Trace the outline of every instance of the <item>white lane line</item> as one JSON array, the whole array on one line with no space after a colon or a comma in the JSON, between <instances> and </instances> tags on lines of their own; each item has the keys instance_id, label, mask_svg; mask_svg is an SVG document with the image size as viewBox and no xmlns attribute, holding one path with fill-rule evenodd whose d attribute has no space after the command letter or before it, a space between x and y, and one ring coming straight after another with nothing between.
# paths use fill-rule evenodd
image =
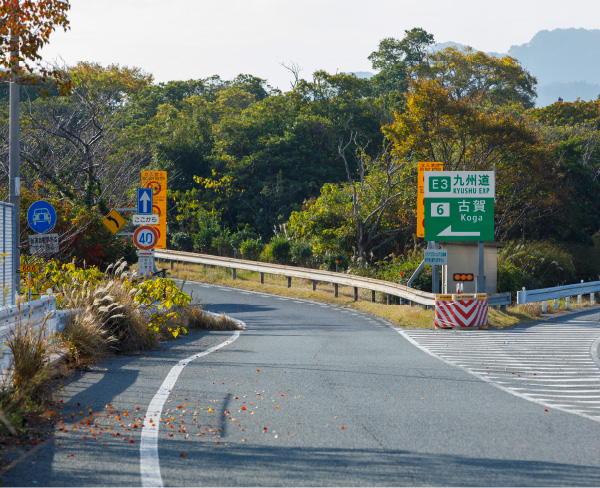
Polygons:
<instances>
[{"instance_id":1,"label":"white lane line","mask_svg":"<svg viewBox=\"0 0 600 488\"><path fill-rule=\"evenodd\" d=\"M409 342L425 353L447 364L458 368L478 378L496 388L500 390L520 398L540 405L576 415L588 419L595 421L600 421L600 417L595 416L577 411L568 409L573 405L559 405L544 401L542 399L532 398L522 393L513 390L501 384L507 382L493 381L486 375L481 375L472 372L467 368L459 366L439 355L430 351L425 347L420 344L403 330L396 329L397 332Z\"/></svg>"},{"instance_id":2,"label":"white lane line","mask_svg":"<svg viewBox=\"0 0 600 488\"><path fill-rule=\"evenodd\" d=\"M205 356L235 341L240 335L240 331L236 331L228 340L203 352L193 355L180 361L172 368L159 389L151 401L147 410L146 415L142 429L140 447L140 468L142 487L157 487L161 488L164 486L160 470L158 450L158 436L160 424L160 416L164 405L180 374L187 364L198 358Z\"/></svg>"}]
</instances>

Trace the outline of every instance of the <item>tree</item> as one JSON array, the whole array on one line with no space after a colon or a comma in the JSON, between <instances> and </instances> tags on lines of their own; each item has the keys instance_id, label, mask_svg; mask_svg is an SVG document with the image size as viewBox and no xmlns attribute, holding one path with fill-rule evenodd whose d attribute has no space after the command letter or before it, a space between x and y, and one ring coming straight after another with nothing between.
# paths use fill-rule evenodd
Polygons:
<instances>
[{"instance_id":1,"label":"tree","mask_svg":"<svg viewBox=\"0 0 600 488\"><path fill-rule=\"evenodd\" d=\"M381 156L374 158L367 156L363 147L358 146L355 132L350 132L348 138L339 141L338 151L346 170L347 182L338 185L330 184L324 185L318 198L306 204L302 212L293 212L287 227L290 235L299 240L311 240L317 253L322 254L343 252L354 256L356 261L362 266L382 258L394 250L394 242L401 233L412 226L412 222L406 219L407 213L405 209L409 195L407 181L413 179L411 164L395 159L385 150ZM358 153L358 167L354 169L348 156L352 150Z\"/></svg>"},{"instance_id":2,"label":"tree","mask_svg":"<svg viewBox=\"0 0 600 488\"><path fill-rule=\"evenodd\" d=\"M405 37L401 40L393 38L386 38L380 41L377 51L372 52L368 58L371 62L373 69L380 71L370 80L370 85L373 89L375 95L380 97L389 110L398 109L402 103L402 94L408 89L408 81L412 71L423 62L428 50L434 43L434 37L421 28L405 29Z\"/></svg>"},{"instance_id":3,"label":"tree","mask_svg":"<svg viewBox=\"0 0 600 488\"><path fill-rule=\"evenodd\" d=\"M41 65L40 49L48 43L51 33L57 28L68 29L69 23L66 14L70 7L69 0L4 0L0 5L0 66L8 71L0 71L0 77L7 77L17 60L20 64L20 69L30 73L39 72L44 79L49 76L65 81L60 84L63 88L70 88L69 80L64 80L61 70L55 69L48 69ZM18 53L16 60L11 53Z\"/></svg>"},{"instance_id":4,"label":"tree","mask_svg":"<svg viewBox=\"0 0 600 488\"><path fill-rule=\"evenodd\" d=\"M372 63L373 69L382 70L390 69L395 66L402 66L406 69L410 69L421 63L427 54L429 47L434 44L434 36L428 33L423 28L414 28L410 30L405 30L405 37L400 40L392 38L386 38L380 41L378 50L370 54L368 58Z\"/></svg>"},{"instance_id":5,"label":"tree","mask_svg":"<svg viewBox=\"0 0 600 488\"><path fill-rule=\"evenodd\" d=\"M498 196L496 206L496 237L500 239L524 233L526 228L532 232L534 228L533 223L539 223L543 217L551 215L557 196L554 184L556 173L550 147L526 117L506 110L488 110L480 105L479 95L456 97L453 88L445 87L439 80L420 80L412 82L407 98L407 110L403 113L397 113L395 121L382 129L393 145L392 152L397 159L443 162L445 170L489 171L496 169L496 188Z\"/></svg>"},{"instance_id":6,"label":"tree","mask_svg":"<svg viewBox=\"0 0 600 488\"><path fill-rule=\"evenodd\" d=\"M22 135L22 155L24 170L28 177L22 180L31 187L37 181L51 184L56 191L73 202L77 201L90 208L98 206L103 213L110 205L122 202L132 184L139 176L138 172L147 162L147 157L135 144L129 142L120 125L123 106L132 93L151 82L151 77L136 68L123 68L113 65L106 68L90 63L80 63L75 67L64 70L62 77L72 80L74 88L69 95L37 99L29 105L24 119Z\"/></svg>"},{"instance_id":7,"label":"tree","mask_svg":"<svg viewBox=\"0 0 600 488\"><path fill-rule=\"evenodd\" d=\"M572 103L560 102L538 109L532 109L529 113L539 124L536 130L553 145L558 177L556 185L562 196L556 205L557 209L551 223L546 226L545 234L564 241L583 244L588 247L593 244L592 237L600 228L600 101L585 102L577 101Z\"/></svg>"},{"instance_id":8,"label":"tree","mask_svg":"<svg viewBox=\"0 0 600 488\"><path fill-rule=\"evenodd\" d=\"M504 105L512 103L519 103L526 107L532 107L536 96L535 87L538 80L521 67L516 59L508 56L500 58L467 48L463 51L452 46L444 50L427 55L424 62L416 64L412 67L413 77L418 78L437 81L440 87L447 89L453 98L457 100L466 98L484 105Z\"/></svg>"}]
</instances>

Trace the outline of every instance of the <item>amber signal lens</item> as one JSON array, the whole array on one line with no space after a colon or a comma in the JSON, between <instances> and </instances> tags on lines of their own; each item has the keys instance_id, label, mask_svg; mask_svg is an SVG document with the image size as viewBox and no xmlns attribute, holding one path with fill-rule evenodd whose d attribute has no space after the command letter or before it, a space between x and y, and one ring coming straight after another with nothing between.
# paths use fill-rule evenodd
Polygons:
<instances>
[{"instance_id":1,"label":"amber signal lens","mask_svg":"<svg viewBox=\"0 0 600 488\"><path fill-rule=\"evenodd\" d=\"M454 281L473 281L474 277L474 275L470 273L454 273L453 276Z\"/></svg>"}]
</instances>

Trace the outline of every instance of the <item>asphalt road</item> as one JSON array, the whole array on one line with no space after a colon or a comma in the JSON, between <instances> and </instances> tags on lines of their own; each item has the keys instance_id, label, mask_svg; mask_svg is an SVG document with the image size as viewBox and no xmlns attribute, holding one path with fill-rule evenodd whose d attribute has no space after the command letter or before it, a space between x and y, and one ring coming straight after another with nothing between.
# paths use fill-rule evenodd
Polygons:
<instances>
[{"instance_id":1,"label":"asphalt road","mask_svg":"<svg viewBox=\"0 0 600 488\"><path fill-rule=\"evenodd\" d=\"M247 329L235 341L230 331L196 334L164 345L164 349L143 355L113 358L74 378L63 390L62 429L3 476L4 485L37 486L140 486L144 472L147 485L184 486L245 486L412 485L513 486L600 485L600 422L520 398L420 349L383 322L363 314L314 303L228 289L187 284L194 296L215 312L224 312L247 323ZM160 425L157 437L158 467L150 449L140 449L143 418L165 379L182 359L174 386L164 391L164 406L155 423ZM208 355L195 357L226 341L233 341Z\"/></svg>"}]
</instances>

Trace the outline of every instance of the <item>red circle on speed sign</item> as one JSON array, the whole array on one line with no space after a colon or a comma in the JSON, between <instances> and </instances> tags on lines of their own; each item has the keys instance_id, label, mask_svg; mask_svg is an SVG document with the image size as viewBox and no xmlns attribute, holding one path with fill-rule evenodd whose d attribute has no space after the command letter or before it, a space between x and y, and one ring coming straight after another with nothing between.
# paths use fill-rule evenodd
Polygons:
<instances>
[{"instance_id":1,"label":"red circle on speed sign","mask_svg":"<svg viewBox=\"0 0 600 488\"><path fill-rule=\"evenodd\" d=\"M148 250L153 248L157 245L159 238L158 230L153 227L145 225L137 228L133 235L133 239L135 246L142 250Z\"/></svg>"}]
</instances>

